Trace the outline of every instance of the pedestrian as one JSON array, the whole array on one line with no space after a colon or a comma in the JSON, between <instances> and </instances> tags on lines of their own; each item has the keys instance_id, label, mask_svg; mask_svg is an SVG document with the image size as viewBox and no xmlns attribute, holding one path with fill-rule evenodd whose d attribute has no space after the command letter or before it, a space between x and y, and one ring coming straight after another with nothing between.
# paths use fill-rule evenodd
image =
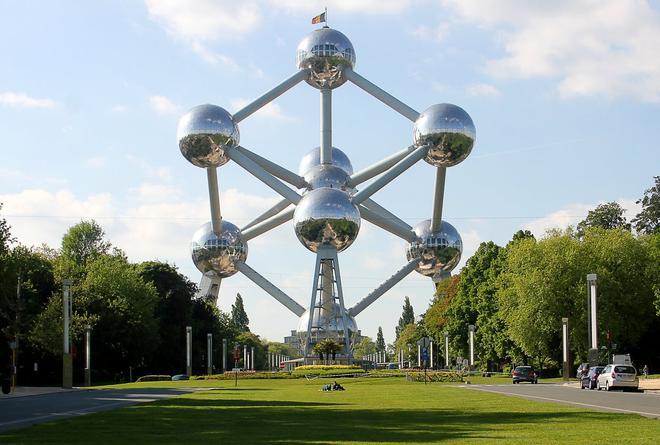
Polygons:
<instances>
[{"instance_id":1,"label":"pedestrian","mask_svg":"<svg viewBox=\"0 0 660 445\"><path fill-rule=\"evenodd\" d=\"M646 379L648 378L649 368L648 370L648 365L645 364L643 368L643 371L642 371L644 375L645 380Z\"/></svg>"}]
</instances>

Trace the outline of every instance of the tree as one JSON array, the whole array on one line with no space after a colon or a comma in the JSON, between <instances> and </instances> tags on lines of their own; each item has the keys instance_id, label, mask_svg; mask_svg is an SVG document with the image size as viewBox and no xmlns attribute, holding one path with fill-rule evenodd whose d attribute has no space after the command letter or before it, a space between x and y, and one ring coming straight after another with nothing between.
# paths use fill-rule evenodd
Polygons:
<instances>
[{"instance_id":1,"label":"tree","mask_svg":"<svg viewBox=\"0 0 660 445\"><path fill-rule=\"evenodd\" d=\"M60 278L73 278L81 281L87 263L92 260L109 253L112 245L104 239L105 233L101 226L93 220L89 221L83 221L70 227L62 239L61 252L59 264L59 269Z\"/></svg>"},{"instance_id":2,"label":"tree","mask_svg":"<svg viewBox=\"0 0 660 445\"><path fill-rule=\"evenodd\" d=\"M632 221L637 232L645 234L655 234L660 233L660 176L655 176L654 179L655 185L651 188L646 190L643 197L635 202L642 205L642 210Z\"/></svg>"},{"instance_id":3,"label":"tree","mask_svg":"<svg viewBox=\"0 0 660 445\"><path fill-rule=\"evenodd\" d=\"M353 356L358 359L370 354L373 354L377 352L377 346L370 337L363 337L359 343L353 348Z\"/></svg>"},{"instance_id":4,"label":"tree","mask_svg":"<svg viewBox=\"0 0 660 445\"><path fill-rule=\"evenodd\" d=\"M4 218L0 218L0 260L9 250L10 246L15 240L11 235L10 231L10 227ZM2 209L3 204L0 203L0 212Z\"/></svg>"},{"instance_id":5,"label":"tree","mask_svg":"<svg viewBox=\"0 0 660 445\"><path fill-rule=\"evenodd\" d=\"M377 335L376 346L378 352L384 352L386 348L386 345L383 334L382 327L379 326Z\"/></svg>"},{"instance_id":6,"label":"tree","mask_svg":"<svg viewBox=\"0 0 660 445\"><path fill-rule=\"evenodd\" d=\"M245 311L242 298L239 292L237 294L235 302L232 306L231 313L231 319L236 327L241 332L249 332L249 319Z\"/></svg>"},{"instance_id":7,"label":"tree","mask_svg":"<svg viewBox=\"0 0 660 445\"><path fill-rule=\"evenodd\" d=\"M333 339L329 338L325 338L314 345L313 350L315 353L319 354L320 359L323 360L325 356L326 362L331 355L334 361L336 353L342 350L342 345Z\"/></svg>"},{"instance_id":8,"label":"tree","mask_svg":"<svg viewBox=\"0 0 660 445\"><path fill-rule=\"evenodd\" d=\"M415 322L414 311L412 306L410 303L409 298L410 297L406 296L404 301L403 310L402 314L400 318L397 326L395 329L396 335L397 340L401 332L407 325Z\"/></svg>"},{"instance_id":9,"label":"tree","mask_svg":"<svg viewBox=\"0 0 660 445\"><path fill-rule=\"evenodd\" d=\"M418 325L414 323L410 323L401 330L399 337L395 342L396 349L404 352L404 356L410 361L416 360L417 352L416 343L424 334Z\"/></svg>"},{"instance_id":10,"label":"tree","mask_svg":"<svg viewBox=\"0 0 660 445\"><path fill-rule=\"evenodd\" d=\"M577 225L577 233L579 237L583 237L587 228L599 227L605 229L619 229L630 230L630 225L624 216L625 210L617 202L611 202L599 205L593 210L589 211L587 217Z\"/></svg>"}]
</instances>

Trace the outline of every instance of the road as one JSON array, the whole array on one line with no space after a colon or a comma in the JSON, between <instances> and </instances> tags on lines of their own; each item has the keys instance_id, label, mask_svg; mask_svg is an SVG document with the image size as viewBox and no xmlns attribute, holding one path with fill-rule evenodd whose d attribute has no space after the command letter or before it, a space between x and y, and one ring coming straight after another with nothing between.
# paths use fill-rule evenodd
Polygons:
<instances>
[{"instance_id":1,"label":"road","mask_svg":"<svg viewBox=\"0 0 660 445\"><path fill-rule=\"evenodd\" d=\"M480 385L467 385L462 387L469 389L520 397L538 401L553 402L574 405L590 409L605 411L637 414L648 417L660 418L660 395L653 393L610 391L583 390L573 387L560 384L540 384L534 385L530 384Z\"/></svg>"},{"instance_id":2,"label":"road","mask_svg":"<svg viewBox=\"0 0 660 445\"><path fill-rule=\"evenodd\" d=\"M169 398L186 393L201 390L197 388L193 389L181 388L138 388L140 389L87 390L53 393L20 397L0 399L0 431L15 429L68 417L78 416L96 412L119 408L139 403L149 402L165 398Z\"/></svg>"}]
</instances>

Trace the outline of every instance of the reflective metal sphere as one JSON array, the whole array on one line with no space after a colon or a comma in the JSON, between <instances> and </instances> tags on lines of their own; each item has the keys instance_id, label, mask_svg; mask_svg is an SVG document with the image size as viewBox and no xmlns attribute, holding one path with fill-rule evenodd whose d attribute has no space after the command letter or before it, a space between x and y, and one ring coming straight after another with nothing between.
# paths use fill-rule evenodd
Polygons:
<instances>
[{"instance_id":1,"label":"reflective metal sphere","mask_svg":"<svg viewBox=\"0 0 660 445\"><path fill-rule=\"evenodd\" d=\"M320 165L320 147L316 147L305 155L300 162L298 170L299 175L304 176L314 167ZM353 175L353 168L350 160L344 152L336 147L332 147L332 165L333 165L342 169L349 175Z\"/></svg>"},{"instance_id":2,"label":"reflective metal sphere","mask_svg":"<svg viewBox=\"0 0 660 445\"><path fill-rule=\"evenodd\" d=\"M358 235L361 220L359 210L350 200L348 195L340 190L325 187L307 192L302 198L296 207L293 218L295 232L298 238L305 247L314 252L322 245L334 246L337 251L342 251L351 245Z\"/></svg>"},{"instance_id":3,"label":"reflective metal sphere","mask_svg":"<svg viewBox=\"0 0 660 445\"><path fill-rule=\"evenodd\" d=\"M313 326L320 326L324 328L326 333L342 333L339 337L343 337L344 326L343 325L343 319L341 315L341 310L339 304L334 303L333 308L333 315L323 320L318 320L321 316L322 312L316 308L313 311ZM309 309L303 313L299 320L297 331L302 336L306 336L309 320ZM348 310L347 313L348 328L351 333L357 332L357 324L354 318L348 314Z\"/></svg>"},{"instance_id":4,"label":"reflective metal sphere","mask_svg":"<svg viewBox=\"0 0 660 445\"><path fill-rule=\"evenodd\" d=\"M415 123L413 132L414 144L418 146L429 145L429 149L425 158L426 162L437 167L448 167L456 165L466 159L473 147L476 137L476 129L470 116L460 107L450 104L438 104L430 107L420 114Z\"/></svg>"},{"instance_id":5,"label":"reflective metal sphere","mask_svg":"<svg viewBox=\"0 0 660 445\"><path fill-rule=\"evenodd\" d=\"M442 221L440 230L434 233L430 231L431 220L425 220L415 226L413 230L419 238L417 241L410 243L407 249L406 256L409 262L415 258L419 258L419 262L415 270L423 275L431 277L436 273L449 272L454 269L460 260L463 248L462 240L456 229L446 221Z\"/></svg>"},{"instance_id":6,"label":"reflective metal sphere","mask_svg":"<svg viewBox=\"0 0 660 445\"><path fill-rule=\"evenodd\" d=\"M348 174L342 169L333 165L318 165L310 170L304 177L305 181L309 184L309 190L318 189L323 187L327 187L348 192L353 191L348 185L350 178Z\"/></svg>"},{"instance_id":7,"label":"reflective metal sphere","mask_svg":"<svg viewBox=\"0 0 660 445\"><path fill-rule=\"evenodd\" d=\"M237 262L244 262L247 257L248 249L247 242L243 240L242 234L236 226L223 219L221 227L221 233L219 237L214 234L211 223L206 223L195 232L191 244L191 254L193 262L200 272L205 273L210 272L214 272L217 277L224 278L234 274L238 271L235 266Z\"/></svg>"},{"instance_id":8,"label":"reflective metal sphere","mask_svg":"<svg viewBox=\"0 0 660 445\"><path fill-rule=\"evenodd\" d=\"M225 153L226 149L239 145L239 130L230 113L218 106L206 104L194 107L179 119L177 134L178 143L182 154L188 161L197 166L203 168L224 165L229 159Z\"/></svg>"},{"instance_id":9,"label":"reflective metal sphere","mask_svg":"<svg viewBox=\"0 0 660 445\"><path fill-rule=\"evenodd\" d=\"M344 67L354 68L356 59L353 45L345 35L334 29L324 27L316 30L305 37L300 43L297 50L297 69L310 69L310 76L306 79L307 83L316 88L335 88L345 83L346 79L341 72Z\"/></svg>"}]
</instances>

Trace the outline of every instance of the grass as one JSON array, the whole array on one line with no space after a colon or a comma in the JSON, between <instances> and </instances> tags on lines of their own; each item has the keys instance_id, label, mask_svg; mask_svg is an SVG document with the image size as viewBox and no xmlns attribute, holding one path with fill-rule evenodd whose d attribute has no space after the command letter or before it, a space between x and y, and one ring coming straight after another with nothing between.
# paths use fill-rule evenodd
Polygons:
<instances>
[{"instance_id":1,"label":"grass","mask_svg":"<svg viewBox=\"0 0 660 445\"><path fill-rule=\"evenodd\" d=\"M413 383L400 378L380 379L342 379L345 392L321 392L320 387L329 380L242 380L236 389L231 381L147 382L140 384L116 385L112 388L171 387L207 387L217 388L141 405L54 422L0 434L0 442L19 443L93 443L102 444L125 443L186 443L295 444L380 443L391 444L414 443L489 443L503 440L538 444L564 442L655 443L660 434L660 421L635 415L597 412L570 406L532 401L465 389L453 385Z\"/></svg>"}]
</instances>

